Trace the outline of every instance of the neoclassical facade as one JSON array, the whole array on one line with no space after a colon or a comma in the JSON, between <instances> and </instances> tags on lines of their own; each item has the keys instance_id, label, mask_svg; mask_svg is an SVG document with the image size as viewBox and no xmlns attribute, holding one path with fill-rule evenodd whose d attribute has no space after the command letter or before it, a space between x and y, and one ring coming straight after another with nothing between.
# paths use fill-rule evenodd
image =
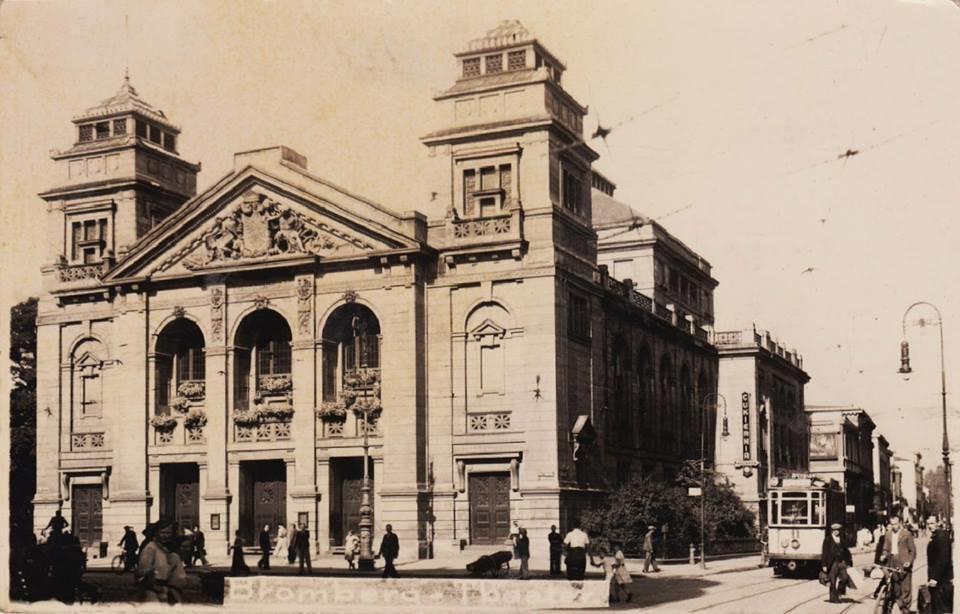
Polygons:
<instances>
[{"instance_id":1,"label":"neoclassical facade","mask_svg":"<svg viewBox=\"0 0 960 614\"><path fill-rule=\"evenodd\" d=\"M318 551L333 550L358 522L364 439L369 443L376 533L389 521L400 535L402 557L418 557L468 544L500 544L516 519L535 532L567 523L599 494L636 471L671 473L684 459L696 457L697 399L717 387L717 357L703 328L610 276L597 263L597 235L592 222L591 165L598 155L583 142L583 108L561 85L564 65L516 22L506 22L456 55L461 77L435 100L446 127L422 138L428 153L423 168L436 198L426 210L398 213L310 173L306 158L285 146L237 153L233 170L198 195L196 178L201 166L184 160L177 149L179 128L125 82L116 95L75 117L75 143L54 156L60 175L45 193L49 248L38 325L38 488L34 503L38 530L60 508L84 543L118 540L126 523L138 527L163 515L204 528L210 549L224 548L235 529L252 539L257 525L307 521Z\"/></svg>"}]
</instances>

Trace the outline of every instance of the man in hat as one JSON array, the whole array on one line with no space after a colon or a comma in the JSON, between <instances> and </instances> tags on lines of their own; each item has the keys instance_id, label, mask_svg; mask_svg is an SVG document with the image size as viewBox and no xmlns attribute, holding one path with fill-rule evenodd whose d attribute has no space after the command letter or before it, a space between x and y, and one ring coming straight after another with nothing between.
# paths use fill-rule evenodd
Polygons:
<instances>
[{"instance_id":1,"label":"man in hat","mask_svg":"<svg viewBox=\"0 0 960 614\"><path fill-rule=\"evenodd\" d=\"M558 531L556 525L551 525L548 536L550 559L550 576L556 576L561 574L561 556L563 548L563 537Z\"/></svg>"},{"instance_id":2,"label":"man in hat","mask_svg":"<svg viewBox=\"0 0 960 614\"><path fill-rule=\"evenodd\" d=\"M643 572L646 573L650 572L651 565L654 572L659 572L660 570L656 563L654 542L656 530L655 525L651 524L647 528L647 532L644 537L642 549L644 553L644 565Z\"/></svg>"},{"instance_id":3,"label":"man in hat","mask_svg":"<svg viewBox=\"0 0 960 614\"><path fill-rule=\"evenodd\" d=\"M927 523L932 533L931 539L927 546L928 578L928 585L932 601L932 613L941 614L952 611L953 577L951 542L945 523L939 523L934 520Z\"/></svg>"},{"instance_id":4,"label":"man in hat","mask_svg":"<svg viewBox=\"0 0 960 614\"><path fill-rule=\"evenodd\" d=\"M890 585L896 597L897 602L901 611L906 612L910 610L912 599L912 567L916 554L914 539L909 530L903 528L900 518L896 516L891 516L889 530L886 537L881 562L890 567L903 570L901 573L891 574Z\"/></svg>"},{"instance_id":5,"label":"man in hat","mask_svg":"<svg viewBox=\"0 0 960 614\"><path fill-rule=\"evenodd\" d=\"M839 604L841 595L845 593L849 579L846 572L847 567L852 565L852 556L842 537L842 525L835 523L831 525L829 534L825 538L822 546L821 561L822 571L827 573L829 586L829 602Z\"/></svg>"},{"instance_id":6,"label":"man in hat","mask_svg":"<svg viewBox=\"0 0 960 614\"><path fill-rule=\"evenodd\" d=\"M153 529L150 533L155 536L141 550L137 567L138 586L143 590L143 597L145 601L174 604L182 602L182 590L186 583L186 574L182 560L175 550L176 534L174 523L167 519L162 519L153 525Z\"/></svg>"},{"instance_id":7,"label":"man in hat","mask_svg":"<svg viewBox=\"0 0 960 614\"><path fill-rule=\"evenodd\" d=\"M137 560L137 553L139 545L136 535L131 526L124 526L124 534L121 541L118 545L122 547L124 551L124 571L130 571L136 566Z\"/></svg>"}]
</instances>

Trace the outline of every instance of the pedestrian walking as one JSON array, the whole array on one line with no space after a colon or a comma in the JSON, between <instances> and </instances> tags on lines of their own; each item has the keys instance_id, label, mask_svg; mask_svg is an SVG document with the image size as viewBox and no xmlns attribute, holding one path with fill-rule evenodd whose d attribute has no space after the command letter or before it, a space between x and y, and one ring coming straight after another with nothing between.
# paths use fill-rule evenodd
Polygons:
<instances>
[{"instance_id":1,"label":"pedestrian walking","mask_svg":"<svg viewBox=\"0 0 960 614\"><path fill-rule=\"evenodd\" d=\"M275 554L281 559L281 563L284 558L288 557L290 544L287 539L287 531L284 525L280 523L277 528L277 532L276 543L274 549Z\"/></svg>"},{"instance_id":2,"label":"pedestrian walking","mask_svg":"<svg viewBox=\"0 0 960 614\"><path fill-rule=\"evenodd\" d=\"M249 575L250 570L245 562L243 549L244 545L243 539L239 530L235 531L235 538L233 543L230 548L232 548L231 576L244 575Z\"/></svg>"},{"instance_id":3,"label":"pedestrian walking","mask_svg":"<svg viewBox=\"0 0 960 614\"><path fill-rule=\"evenodd\" d=\"M563 537L558 531L556 525L551 525L550 532L547 537L549 545L550 571L550 576L556 576L561 574L561 558L563 547Z\"/></svg>"},{"instance_id":4,"label":"pedestrian walking","mask_svg":"<svg viewBox=\"0 0 960 614\"><path fill-rule=\"evenodd\" d=\"M912 601L912 566L916 556L914 539L909 530L904 529L899 517L893 516L890 520L890 527L885 540L883 554L880 561L890 567L903 569L904 573L892 585L895 591L895 597L901 611L909 612Z\"/></svg>"},{"instance_id":5,"label":"pedestrian walking","mask_svg":"<svg viewBox=\"0 0 960 614\"><path fill-rule=\"evenodd\" d=\"M198 525L194 525L193 532L193 551L191 565L195 564L199 559L204 567L208 567L210 562L206 559L205 540L205 536Z\"/></svg>"},{"instance_id":6,"label":"pedestrian walking","mask_svg":"<svg viewBox=\"0 0 960 614\"><path fill-rule=\"evenodd\" d=\"M296 534L296 552L299 564L299 570L298 575L303 575L305 565L307 570L307 575L312 575L312 565L310 549L310 533L306 523L301 523Z\"/></svg>"},{"instance_id":7,"label":"pedestrian walking","mask_svg":"<svg viewBox=\"0 0 960 614\"><path fill-rule=\"evenodd\" d=\"M632 579L626 566L625 557L620 544L614 544L613 579L614 600L619 601L621 593L625 594L624 600L629 603L632 599L632 593L630 590Z\"/></svg>"},{"instance_id":8,"label":"pedestrian walking","mask_svg":"<svg viewBox=\"0 0 960 614\"><path fill-rule=\"evenodd\" d=\"M874 564L879 566L883 557L884 545L886 538L886 522L881 522L875 530L876 538L876 547L874 559ZM889 573L887 570L882 570L882 576L875 589L872 595L872 599L877 599L880 592L884 586L888 583Z\"/></svg>"},{"instance_id":9,"label":"pedestrian walking","mask_svg":"<svg viewBox=\"0 0 960 614\"><path fill-rule=\"evenodd\" d=\"M852 565L852 556L841 535L842 525L835 523L830 526L830 531L824 540L821 553L821 567L823 572L827 574L829 590L829 602L834 603L840 603L840 596L845 594L849 579L846 571L847 567Z\"/></svg>"},{"instance_id":10,"label":"pedestrian walking","mask_svg":"<svg viewBox=\"0 0 960 614\"><path fill-rule=\"evenodd\" d=\"M644 537L642 548L644 553L644 562L643 573L649 573L652 567L652 572L659 572L660 570L656 562L655 538L656 534L656 525L650 524Z\"/></svg>"},{"instance_id":11,"label":"pedestrian walking","mask_svg":"<svg viewBox=\"0 0 960 614\"><path fill-rule=\"evenodd\" d=\"M155 524L153 533L155 537L142 549L137 565L137 585L141 589L143 601L173 604L182 603L182 591L186 583L186 574L182 560L175 550L176 534L174 523L167 519L161 519Z\"/></svg>"},{"instance_id":12,"label":"pedestrian walking","mask_svg":"<svg viewBox=\"0 0 960 614\"><path fill-rule=\"evenodd\" d=\"M288 563L292 565L295 561L297 556L297 549L296 549L298 529L296 523L291 523L288 538L288 554L287 552Z\"/></svg>"},{"instance_id":13,"label":"pedestrian walking","mask_svg":"<svg viewBox=\"0 0 960 614\"><path fill-rule=\"evenodd\" d=\"M351 528L346 535L344 542L344 557L348 563L348 569L352 570L356 569L355 559L359 551L360 540Z\"/></svg>"},{"instance_id":14,"label":"pedestrian walking","mask_svg":"<svg viewBox=\"0 0 960 614\"><path fill-rule=\"evenodd\" d=\"M262 554L261 558L258 562L258 567L262 570L270 570L271 539L269 531L270 526L265 524L259 535L259 544Z\"/></svg>"},{"instance_id":15,"label":"pedestrian walking","mask_svg":"<svg viewBox=\"0 0 960 614\"><path fill-rule=\"evenodd\" d=\"M137 562L137 556L139 545L136 535L131 526L124 526L124 534L118 545L123 548L124 554L124 572L135 569Z\"/></svg>"},{"instance_id":16,"label":"pedestrian walking","mask_svg":"<svg viewBox=\"0 0 960 614\"><path fill-rule=\"evenodd\" d=\"M52 530L47 540L55 544L59 542L65 528L70 525L62 515L61 510L57 509L42 532L44 532L48 529Z\"/></svg>"},{"instance_id":17,"label":"pedestrian walking","mask_svg":"<svg viewBox=\"0 0 960 614\"><path fill-rule=\"evenodd\" d=\"M517 551L520 561L520 579L529 579L529 569L530 547L529 539L526 528L520 528L517 540Z\"/></svg>"},{"instance_id":18,"label":"pedestrian walking","mask_svg":"<svg viewBox=\"0 0 960 614\"><path fill-rule=\"evenodd\" d=\"M565 537L563 543L567 550L566 557L566 561L567 579L571 581L583 581L585 575L586 565L586 549L590 542L588 535L580 528L579 522L575 522L574 527Z\"/></svg>"},{"instance_id":19,"label":"pedestrian walking","mask_svg":"<svg viewBox=\"0 0 960 614\"><path fill-rule=\"evenodd\" d=\"M927 546L928 584L931 600L931 614L942 614L952 612L953 596L953 582L952 551L949 533L944 525L935 521L931 521L926 524L933 534Z\"/></svg>"},{"instance_id":20,"label":"pedestrian walking","mask_svg":"<svg viewBox=\"0 0 960 614\"><path fill-rule=\"evenodd\" d=\"M399 577L394 565L394 560L399 556L399 543L398 536L392 532L392 525L388 524L385 527L385 533L383 537L378 551L377 556L383 556L385 564L383 573L383 577Z\"/></svg>"},{"instance_id":21,"label":"pedestrian walking","mask_svg":"<svg viewBox=\"0 0 960 614\"><path fill-rule=\"evenodd\" d=\"M512 528L510 533L508 537L512 546L512 554L514 559L519 559L518 546L518 541L520 533L520 527L518 521L514 520L512 523Z\"/></svg>"}]
</instances>

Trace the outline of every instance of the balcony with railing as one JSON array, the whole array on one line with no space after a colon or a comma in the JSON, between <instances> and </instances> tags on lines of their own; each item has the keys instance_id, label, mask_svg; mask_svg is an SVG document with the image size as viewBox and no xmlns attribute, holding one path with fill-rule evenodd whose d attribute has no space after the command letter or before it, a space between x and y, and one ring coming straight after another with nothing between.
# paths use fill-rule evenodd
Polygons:
<instances>
[{"instance_id":1,"label":"balcony with railing","mask_svg":"<svg viewBox=\"0 0 960 614\"><path fill-rule=\"evenodd\" d=\"M206 443L205 428L207 421L206 417L202 410L192 409L189 413L183 414L174 413L157 415L150 421L153 434L153 445L160 446L189 446L202 445Z\"/></svg>"},{"instance_id":2,"label":"balcony with railing","mask_svg":"<svg viewBox=\"0 0 960 614\"><path fill-rule=\"evenodd\" d=\"M364 415L366 415L366 429L368 436L381 436L379 421L382 410L380 391L381 385L381 369L373 367L346 369L342 377L342 387L335 399L329 399L322 402L316 413L319 421L318 436L322 438L340 438L361 437L364 433Z\"/></svg>"}]
</instances>

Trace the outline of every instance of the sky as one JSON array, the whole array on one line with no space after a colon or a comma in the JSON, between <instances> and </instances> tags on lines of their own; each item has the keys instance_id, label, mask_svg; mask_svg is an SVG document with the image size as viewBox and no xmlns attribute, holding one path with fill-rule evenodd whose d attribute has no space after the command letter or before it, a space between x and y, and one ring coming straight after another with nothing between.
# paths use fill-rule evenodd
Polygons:
<instances>
[{"instance_id":1,"label":"sky","mask_svg":"<svg viewBox=\"0 0 960 614\"><path fill-rule=\"evenodd\" d=\"M718 331L756 324L802 354L811 380L806 389L807 404L851 404L866 408L899 457L922 451L928 467L938 462L941 434L938 329L908 327L915 372L907 382L897 374L903 310L916 301L932 301L943 313L953 455L960 454L960 403L956 403L960 302L954 266L960 218L960 122L955 121L960 88L960 7L949 1L854 0L679 2L671 0L576 2L299 2L156 2L90 1L82 2L4 2L0 8L0 198L5 298L13 302L39 293L44 237L42 192L57 180L50 152L72 144L72 116L116 92L127 68L138 93L182 127L179 150L187 160L202 162L201 191L231 170L233 152L285 143L308 157L310 171L398 211L423 207L430 197L421 173L427 154L419 138L437 127L432 96L452 84L458 71L452 54L505 19L518 19L567 65L564 86L590 111L584 126L587 139L599 122L613 129L605 141L590 141L601 157L595 166L617 184L616 197L661 223L713 265ZM917 307L909 320L936 315Z\"/></svg>"}]
</instances>

